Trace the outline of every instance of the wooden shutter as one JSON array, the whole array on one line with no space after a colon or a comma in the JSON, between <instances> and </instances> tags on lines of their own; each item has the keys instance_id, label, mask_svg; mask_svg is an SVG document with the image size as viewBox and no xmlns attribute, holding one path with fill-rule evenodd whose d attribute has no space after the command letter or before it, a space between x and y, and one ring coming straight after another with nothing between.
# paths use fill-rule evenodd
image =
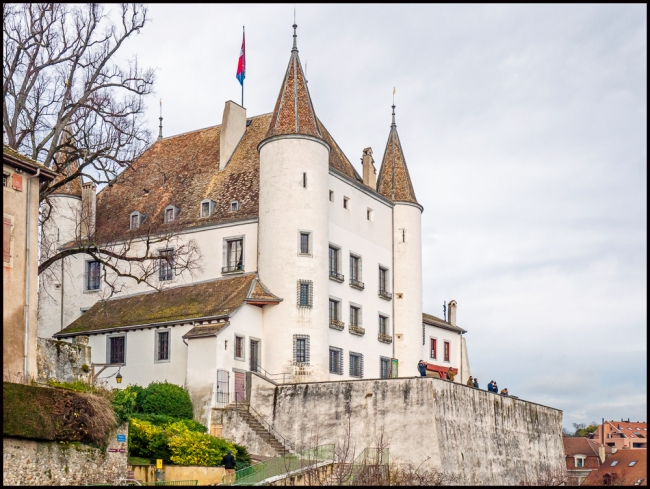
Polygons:
<instances>
[{"instance_id":1,"label":"wooden shutter","mask_svg":"<svg viewBox=\"0 0 650 489\"><path fill-rule=\"evenodd\" d=\"M13 174L12 177L12 188L18 191L22 191L22 176L17 174Z\"/></svg>"},{"instance_id":2,"label":"wooden shutter","mask_svg":"<svg viewBox=\"0 0 650 489\"><path fill-rule=\"evenodd\" d=\"M11 254L11 220L7 218L3 218L3 262L10 262Z\"/></svg>"}]
</instances>

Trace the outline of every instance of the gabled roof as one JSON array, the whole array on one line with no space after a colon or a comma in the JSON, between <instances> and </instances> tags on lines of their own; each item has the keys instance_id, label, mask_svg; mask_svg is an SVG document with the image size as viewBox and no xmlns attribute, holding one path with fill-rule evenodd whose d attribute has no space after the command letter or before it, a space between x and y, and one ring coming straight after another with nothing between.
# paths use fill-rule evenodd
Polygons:
<instances>
[{"instance_id":1,"label":"gabled roof","mask_svg":"<svg viewBox=\"0 0 650 489\"><path fill-rule=\"evenodd\" d=\"M11 148L7 144L3 144L3 161L7 164L30 172L34 174L40 169L42 178L45 179L52 179L56 177L57 173L51 169L24 155Z\"/></svg>"},{"instance_id":2,"label":"gabled roof","mask_svg":"<svg viewBox=\"0 0 650 489\"><path fill-rule=\"evenodd\" d=\"M416 198L397 131L393 112L393 120L377 181L377 191L387 198L395 202L408 202L420 206Z\"/></svg>"},{"instance_id":3,"label":"gabled roof","mask_svg":"<svg viewBox=\"0 0 650 489\"><path fill-rule=\"evenodd\" d=\"M294 28L294 43L289 62L265 138L287 134L302 134L322 138L302 67L300 61L296 44L295 25Z\"/></svg>"},{"instance_id":4,"label":"gabled roof","mask_svg":"<svg viewBox=\"0 0 650 489\"><path fill-rule=\"evenodd\" d=\"M444 320L429 314L423 313L423 323L433 326L438 327L449 330L459 333L466 333L467 331L463 329Z\"/></svg>"},{"instance_id":5,"label":"gabled roof","mask_svg":"<svg viewBox=\"0 0 650 489\"><path fill-rule=\"evenodd\" d=\"M619 450L606 459L597 470L593 470L582 483L583 486L603 485L604 481L607 476L611 477L611 485L640 485L647 486L647 449L626 449ZM629 464L636 461L631 467Z\"/></svg>"},{"instance_id":6,"label":"gabled roof","mask_svg":"<svg viewBox=\"0 0 650 489\"><path fill-rule=\"evenodd\" d=\"M273 294L262 284L260 280L256 277L251 284L249 292L245 300L246 303L256 305L277 304L284 300Z\"/></svg>"},{"instance_id":7,"label":"gabled roof","mask_svg":"<svg viewBox=\"0 0 650 489\"><path fill-rule=\"evenodd\" d=\"M585 437L562 437L566 456L572 456L580 454L587 456L598 456L598 447L591 443L589 439Z\"/></svg>"},{"instance_id":8,"label":"gabled roof","mask_svg":"<svg viewBox=\"0 0 650 489\"><path fill-rule=\"evenodd\" d=\"M228 321L223 321L216 324L212 324L206 325L196 326L186 333L182 338L187 339L191 339L195 338L217 336L220 331L230 324Z\"/></svg>"},{"instance_id":9,"label":"gabled roof","mask_svg":"<svg viewBox=\"0 0 650 489\"><path fill-rule=\"evenodd\" d=\"M76 320L54 336L63 337L122 329L203 318L227 318L245 303L251 301L263 301L270 304L280 302L279 298L269 292L260 284L260 288L256 289L257 277L255 272L231 277L225 277L195 284L172 287L159 291L148 292L125 296L98 302ZM258 290L259 298L252 297L251 292Z\"/></svg>"}]
</instances>

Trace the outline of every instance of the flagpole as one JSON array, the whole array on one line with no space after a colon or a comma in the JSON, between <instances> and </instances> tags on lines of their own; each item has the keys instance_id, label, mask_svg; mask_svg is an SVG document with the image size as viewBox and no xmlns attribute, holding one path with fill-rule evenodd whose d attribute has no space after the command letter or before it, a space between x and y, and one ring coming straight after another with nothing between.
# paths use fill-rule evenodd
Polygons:
<instances>
[{"instance_id":1,"label":"flagpole","mask_svg":"<svg viewBox=\"0 0 650 489\"><path fill-rule=\"evenodd\" d=\"M244 107L244 78L242 78L242 107ZM243 34L244 44L245 42L245 26L243 26ZM245 50L244 52L244 64L245 62Z\"/></svg>"}]
</instances>

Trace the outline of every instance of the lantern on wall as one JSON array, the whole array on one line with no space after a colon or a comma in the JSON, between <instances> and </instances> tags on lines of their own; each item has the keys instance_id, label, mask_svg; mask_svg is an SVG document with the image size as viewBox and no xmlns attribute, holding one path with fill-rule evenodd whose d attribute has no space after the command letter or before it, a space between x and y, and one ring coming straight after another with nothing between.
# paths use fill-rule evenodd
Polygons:
<instances>
[{"instance_id":1,"label":"lantern on wall","mask_svg":"<svg viewBox=\"0 0 650 489\"><path fill-rule=\"evenodd\" d=\"M122 378L122 376L120 372L118 371L117 375L116 376L116 380L118 384L121 384L123 376Z\"/></svg>"}]
</instances>

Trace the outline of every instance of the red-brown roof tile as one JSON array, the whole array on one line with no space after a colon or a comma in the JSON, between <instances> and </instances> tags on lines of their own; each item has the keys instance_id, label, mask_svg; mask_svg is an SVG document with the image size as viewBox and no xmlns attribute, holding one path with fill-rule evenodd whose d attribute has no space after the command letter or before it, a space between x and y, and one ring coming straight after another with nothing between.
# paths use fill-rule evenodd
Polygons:
<instances>
[{"instance_id":1,"label":"red-brown roof tile","mask_svg":"<svg viewBox=\"0 0 650 489\"><path fill-rule=\"evenodd\" d=\"M597 470L592 471L582 484L586 486L603 485L608 478L611 480L611 485L640 485L647 486L647 449L624 449L618 451L607 458ZM629 464L633 462L636 462L631 466Z\"/></svg>"},{"instance_id":2,"label":"red-brown roof tile","mask_svg":"<svg viewBox=\"0 0 650 489\"><path fill-rule=\"evenodd\" d=\"M410 177L401 145L395 124L392 124L380 170L378 175L377 186L378 192L389 199L398 202L407 202L418 204Z\"/></svg>"}]
</instances>

